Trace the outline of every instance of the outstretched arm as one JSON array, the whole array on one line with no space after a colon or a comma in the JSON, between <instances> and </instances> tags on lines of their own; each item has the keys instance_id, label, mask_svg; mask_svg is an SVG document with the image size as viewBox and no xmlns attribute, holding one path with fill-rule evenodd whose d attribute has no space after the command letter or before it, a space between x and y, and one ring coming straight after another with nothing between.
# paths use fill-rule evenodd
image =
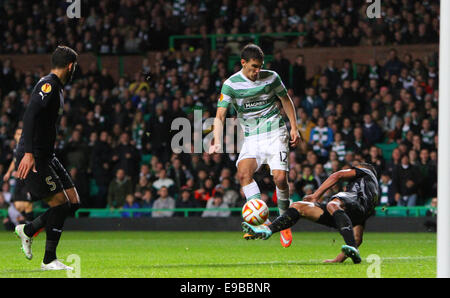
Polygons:
<instances>
[{"instance_id":1,"label":"outstretched arm","mask_svg":"<svg viewBox=\"0 0 450 298\"><path fill-rule=\"evenodd\" d=\"M308 201L314 202L319 201L319 203L322 199L323 194L329 189L331 188L340 181L345 180L347 180L355 177L357 173L355 169L345 169L347 170L342 170L334 173L327 178L315 192L311 195L306 196L303 200Z\"/></svg>"},{"instance_id":2,"label":"outstretched arm","mask_svg":"<svg viewBox=\"0 0 450 298\"><path fill-rule=\"evenodd\" d=\"M355 239L357 247L358 247L362 244L363 238L363 233L364 229L362 225L356 225L358 226L354 226L353 229ZM344 255L345 254L341 252L341 253L337 255L335 259L329 259L322 261L325 263L341 263L343 262L348 258Z\"/></svg>"}]
</instances>

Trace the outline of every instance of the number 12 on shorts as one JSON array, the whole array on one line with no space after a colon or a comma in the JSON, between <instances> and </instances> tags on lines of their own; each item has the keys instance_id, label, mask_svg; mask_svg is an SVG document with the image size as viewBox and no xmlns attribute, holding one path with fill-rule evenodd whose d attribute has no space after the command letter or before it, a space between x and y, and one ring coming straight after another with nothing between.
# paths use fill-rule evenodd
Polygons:
<instances>
[{"instance_id":1,"label":"number 12 on shorts","mask_svg":"<svg viewBox=\"0 0 450 298\"><path fill-rule=\"evenodd\" d=\"M280 158L280 162L285 163L287 162L287 157L288 155L286 151L281 151L280 153L279 151Z\"/></svg>"}]
</instances>

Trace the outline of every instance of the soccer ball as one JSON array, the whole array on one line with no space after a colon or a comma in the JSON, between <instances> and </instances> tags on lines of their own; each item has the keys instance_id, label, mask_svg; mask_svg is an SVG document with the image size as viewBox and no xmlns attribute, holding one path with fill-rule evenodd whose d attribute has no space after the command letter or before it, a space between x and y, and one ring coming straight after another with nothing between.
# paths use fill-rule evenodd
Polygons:
<instances>
[{"instance_id":1,"label":"soccer ball","mask_svg":"<svg viewBox=\"0 0 450 298\"><path fill-rule=\"evenodd\" d=\"M267 219L269 214L269 210L268 207L265 202L259 199L252 199L248 201L247 201L243 207L242 210L242 216L245 222L255 226L263 224Z\"/></svg>"}]
</instances>

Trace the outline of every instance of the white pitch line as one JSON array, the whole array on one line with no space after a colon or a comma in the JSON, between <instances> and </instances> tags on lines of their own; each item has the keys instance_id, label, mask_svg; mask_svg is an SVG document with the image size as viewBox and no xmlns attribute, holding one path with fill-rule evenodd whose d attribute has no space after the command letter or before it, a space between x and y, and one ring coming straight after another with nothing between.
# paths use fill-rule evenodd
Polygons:
<instances>
[{"instance_id":1,"label":"white pitch line","mask_svg":"<svg viewBox=\"0 0 450 298\"><path fill-rule=\"evenodd\" d=\"M192 263L160 264L155 264L151 266L169 267L186 266L240 266L247 265L245 266L252 265L286 265L284 264L297 265L295 264L301 265L307 263L317 263L317 265L327 264L329 263L323 263L323 260L315 259L309 259L311 260L283 261L257 262L253 262L221 263ZM417 260L436 259L436 256L414 256L412 257L389 257L379 258L382 260ZM366 258L363 258L363 261L366 261Z\"/></svg>"}]
</instances>

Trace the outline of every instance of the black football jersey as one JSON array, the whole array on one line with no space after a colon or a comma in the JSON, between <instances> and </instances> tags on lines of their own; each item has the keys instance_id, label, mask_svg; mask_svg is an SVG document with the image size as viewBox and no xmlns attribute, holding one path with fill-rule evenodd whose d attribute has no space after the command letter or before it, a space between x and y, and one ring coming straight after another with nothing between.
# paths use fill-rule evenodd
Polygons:
<instances>
[{"instance_id":1,"label":"black football jersey","mask_svg":"<svg viewBox=\"0 0 450 298\"><path fill-rule=\"evenodd\" d=\"M353 192L357 193L359 198L363 199L367 206L367 207L372 208L378 204L379 194L379 187L377 179L373 172L368 169L364 168L357 168L355 167L353 168L356 172L356 176L347 183L346 190L348 192Z\"/></svg>"},{"instance_id":2,"label":"black football jersey","mask_svg":"<svg viewBox=\"0 0 450 298\"><path fill-rule=\"evenodd\" d=\"M31 98L24 114L23 123L23 131L17 147L17 154L22 155L25 153L32 153L38 157L48 157L54 155L54 149L57 132L57 123L60 115L62 115L64 102L63 95L63 84L55 74L52 73L41 78L32 91Z\"/></svg>"}]
</instances>

